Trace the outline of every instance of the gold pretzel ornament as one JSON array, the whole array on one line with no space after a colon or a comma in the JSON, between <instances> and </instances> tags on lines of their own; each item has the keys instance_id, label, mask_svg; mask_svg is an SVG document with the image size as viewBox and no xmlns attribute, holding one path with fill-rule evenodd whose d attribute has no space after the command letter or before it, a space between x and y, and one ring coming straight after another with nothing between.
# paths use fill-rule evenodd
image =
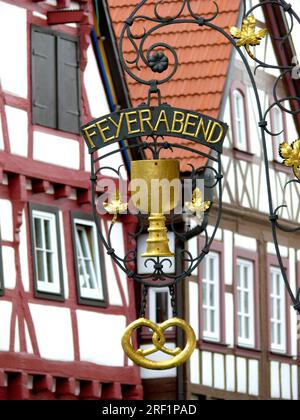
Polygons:
<instances>
[{"instance_id":1,"label":"gold pretzel ornament","mask_svg":"<svg viewBox=\"0 0 300 420\"><path fill-rule=\"evenodd\" d=\"M137 319L127 327L122 338L122 347L129 358L138 365L145 368L155 370L163 370L173 368L182 364L191 356L196 346L196 339L195 334L191 326L190 326L183 320L176 317L166 321L159 325L156 324L144 318ZM133 331L141 327L145 327L150 328L153 332L152 341L154 345L152 348L145 350L137 349L136 351L131 344L131 338ZM166 339L164 333L165 330L173 326L181 328L185 332L186 338L186 344L183 350L178 347L174 349L169 349L165 347ZM157 352L157 350L174 357L170 359L162 361L156 361L148 359L145 357Z\"/></svg>"}]
</instances>

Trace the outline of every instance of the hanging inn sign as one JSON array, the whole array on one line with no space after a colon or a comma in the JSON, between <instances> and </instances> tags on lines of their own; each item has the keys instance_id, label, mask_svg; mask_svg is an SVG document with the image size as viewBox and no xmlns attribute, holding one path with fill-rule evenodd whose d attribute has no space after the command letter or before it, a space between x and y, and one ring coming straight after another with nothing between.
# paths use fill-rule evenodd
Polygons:
<instances>
[{"instance_id":1,"label":"hanging inn sign","mask_svg":"<svg viewBox=\"0 0 300 420\"><path fill-rule=\"evenodd\" d=\"M267 31L257 31L253 11L262 5L257 5L244 15L243 28L233 28L227 32L213 23L219 12L217 5L211 16L205 18L194 13L189 0L183 0L182 5L175 16L162 17L159 13L159 0L153 7L153 16L143 16L142 9L147 0L143 0L136 7L125 23L120 38L119 46L120 58L124 71L138 83L148 86L148 101L135 108L121 110L94 120L82 127L82 133L91 157L91 185L94 217L99 236L108 254L128 277L141 285L140 318L129 325L122 338L123 349L130 359L140 366L150 369L172 369L188 360L196 346L196 338L192 327L183 319L177 317L177 286L195 271L209 252L219 226L222 210L222 174L221 157L223 144L228 128L227 124L203 114L162 104L161 99L160 85L167 83L176 73L179 63L176 51L173 46L162 42L148 45L152 34L166 25L187 24L205 26L218 32L236 49L252 82L260 117L259 125L265 153L266 149L267 116L262 113L258 91L252 71L248 63L247 55L262 65L254 56L251 47L259 44ZM107 167L102 162L106 158L131 148L144 153L146 159L131 162L129 195L124 194L119 187L112 192L103 193L98 184L104 177L103 172L111 171L111 176L120 180L113 185L122 185L122 168ZM146 318L148 292L151 287L169 289L173 318L164 320L160 325ZM137 230L130 233L131 245L124 255L117 255L112 238L112 234L116 220L126 213L134 214L137 222ZM276 230L280 226L276 212L273 208L268 168L266 163L266 180L270 205L270 219L279 262L282 267L283 277L296 309L300 311L299 292L296 298L291 292L279 251ZM182 176L180 170L180 162L171 156L177 149L186 150L194 156L193 162L201 162L202 166L198 167L190 164L190 171ZM143 328L151 329L153 346L147 350L137 349L134 331ZM183 331L178 347L171 349L166 346L166 330L175 327ZM196 256L187 251L186 243L191 237L202 234L201 248ZM148 236L145 253L139 254L136 246L139 236L148 231ZM105 213L111 216L111 224L106 236L102 231L100 217ZM147 27L142 35L134 32L135 23L141 19L146 21ZM209 221L214 228L208 232L207 225L208 214L213 204L215 221ZM124 38L127 46L133 46L130 61L124 57ZM158 352L166 353L161 361L151 359L151 355ZM150 80L143 76L142 65L151 76ZM178 246L172 249L169 240L171 235ZM161 157L162 151L168 151L168 160ZM115 143L120 143L119 148L105 148ZM141 260L145 270L137 269ZM284 9L285 2L278 0ZM286 155L289 150L287 145L284 150ZM290 8L287 13L294 15Z\"/></svg>"}]
</instances>

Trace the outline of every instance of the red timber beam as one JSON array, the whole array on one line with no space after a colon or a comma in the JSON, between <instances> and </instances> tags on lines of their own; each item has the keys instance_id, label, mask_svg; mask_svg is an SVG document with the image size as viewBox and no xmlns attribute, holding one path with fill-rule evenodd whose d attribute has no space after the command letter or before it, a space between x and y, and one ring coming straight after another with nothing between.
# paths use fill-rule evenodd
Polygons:
<instances>
[{"instance_id":1,"label":"red timber beam","mask_svg":"<svg viewBox=\"0 0 300 420\"><path fill-rule=\"evenodd\" d=\"M269 32L273 37L278 38L286 36L289 31L288 24L284 12L281 7L273 4L263 4L266 0L259 0L263 5L263 7L267 28ZM290 37L283 43L273 38L272 39L273 47L280 66L288 67L293 65L293 58L296 57L296 54L292 39ZM292 79L289 74L288 77L283 77L282 79L288 95L292 97L296 97L300 98L300 79ZM292 111L299 111L300 107L299 102L295 100L291 100L290 103ZM296 127L300 136L300 114L294 116ZM287 10L290 6L287 3Z\"/></svg>"}]
</instances>

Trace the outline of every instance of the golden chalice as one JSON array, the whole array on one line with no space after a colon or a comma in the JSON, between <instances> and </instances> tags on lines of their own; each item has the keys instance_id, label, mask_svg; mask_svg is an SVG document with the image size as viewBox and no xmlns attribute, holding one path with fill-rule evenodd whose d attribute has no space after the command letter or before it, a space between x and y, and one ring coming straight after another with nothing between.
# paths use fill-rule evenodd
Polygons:
<instances>
[{"instance_id":1,"label":"golden chalice","mask_svg":"<svg viewBox=\"0 0 300 420\"><path fill-rule=\"evenodd\" d=\"M180 173L180 165L178 160L173 160L168 159L164 160L155 160L133 161L131 169L131 183L132 201L135 207L144 213L149 214L149 229L148 227L149 236L147 240L147 248L146 253L141 256L145 257L171 257L175 255L169 250L169 241L167 236L166 219L165 214L168 214L177 207L180 201L181 194Z\"/></svg>"}]
</instances>

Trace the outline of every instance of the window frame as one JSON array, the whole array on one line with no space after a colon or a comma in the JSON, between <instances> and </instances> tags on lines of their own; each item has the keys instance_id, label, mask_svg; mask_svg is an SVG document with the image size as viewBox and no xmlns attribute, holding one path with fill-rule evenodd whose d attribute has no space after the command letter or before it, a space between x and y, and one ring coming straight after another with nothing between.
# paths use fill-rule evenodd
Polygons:
<instances>
[{"instance_id":1,"label":"window frame","mask_svg":"<svg viewBox=\"0 0 300 420\"><path fill-rule=\"evenodd\" d=\"M259 277L259 259L257 251L251 251L238 247L234 247L234 269L233 273L234 297L234 338L235 346L241 348L252 350L260 350L261 345L260 332L260 320ZM248 343L243 341L239 340L238 327L238 295L237 284L238 266L237 264L238 260L242 260L249 261L253 266L253 341Z\"/></svg>"},{"instance_id":2,"label":"window frame","mask_svg":"<svg viewBox=\"0 0 300 420\"><path fill-rule=\"evenodd\" d=\"M86 213L73 211L71 213L71 226L72 236L73 252L74 268L76 281L77 303L81 305L93 306L100 307L108 307L108 298L106 278L105 261L104 257L103 248L99 240L98 236L96 223L91 215ZM96 242L95 247L95 254L97 259L96 263L98 266L98 272L100 273L101 277L103 295L103 299L98 299L94 297L90 297L82 296L80 284L78 265L78 260L76 242L76 221L80 222L84 225L85 224L93 228L94 232L93 237Z\"/></svg>"},{"instance_id":3,"label":"window frame","mask_svg":"<svg viewBox=\"0 0 300 420\"><path fill-rule=\"evenodd\" d=\"M232 126L233 146L235 150L243 154L252 156L252 153L250 141L249 113L248 106L248 102L246 86L245 86L239 81L235 80L231 85L230 94L230 100L231 120ZM246 149L241 149L238 144L238 134L236 128L236 118L235 101L235 97L234 95L237 90L243 98L244 111L245 125Z\"/></svg>"},{"instance_id":4,"label":"window frame","mask_svg":"<svg viewBox=\"0 0 300 420\"><path fill-rule=\"evenodd\" d=\"M60 232L59 209L55 207L42 205L33 203L29 203L29 218L31 250L32 250L32 260L34 296L38 298L45 299L60 301L65 301L64 284L64 278L62 264L62 260L61 237ZM60 290L58 292L54 291L40 290L38 286L36 253L35 238L34 216L34 212L40 213L40 214L44 213L50 215L53 221L56 234L57 267L57 274L59 277L58 285Z\"/></svg>"},{"instance_id":5,"label":"window frame","mask_svg":"<svg viewBox=\"0 0 300 420\"><path fill-rule=\"evenodd\" d=\"M237 292L237 321L238 331L237 340L239 345L244 347L255 348L255 316L254 305L255 307L254 298L254 271L255 269L253 261L239 257L238 257L236 261L237 265L237 286L236 284ZM244 299L245 291L245 286L241 287L238 283L239 279L238 278L239 266L250 268L251 278L247 280L251 282L248 283L249 306L249 310L247 315L243 307L243 311L239 311L239 303L238 294L240 289L241 293ZM249 338L241 337L239 333L239 318L240 316L244 318L247 317L249 318Z\"/></svg>"},{"instance_id":6,"label":"window frame","mask_svg":"<svg viewBox=\"0 0 300 420\"><path fill-rule=\"evenodd\" d=\"M168 294L168 313L167 318L165 321L173 317L172 313L171 298L170 292L168 287L153 287L149 288L149 320L157 324L156 312L157 310L157 301L156 297L158 293L165 292L169 293Z\"/></svg>"},{"instance_id":7,"label":"window frame","mask_svg":"<svg viewBox=\"0 0 300 420\"><path fill-rule=\"evenodd\" d=\"M57 30L54 30L46 26L30 23L30 75L31 87L30 91L31 121L33 126L41 127L59 132L71 134L76 136L80 136L80 131L82 112L81 100L82 90L81 82L80 59L80 37L75 35L71 35L65 32ZM57 95L56 100L56 108L55 108L57 116L56 119L56 128L49 125L42 124L34 120L33 105L34 74L33 67L33 32L38 32L51 35L56 38L55 56L56 78L56 84L55 86ZM61 106L58 93L59 89L59 75L57 70L58 68L58 39L60 38L69 41L76 43L76 51L78 59L77 79L78 95L78 105L77 103L79 113L78 118L78 131L71 131L64 129L60 127L59 112Z\"/></svg>"},{"instance_id":8,"label":"window frame","mask_svg":"<svg viewBox=\"0 0 300 420\"><path fill-rule=\"evenodd\" d=\"M200 265L197 278L198 278L199 292L199 333L200 341L214 344L225 344L225 287L224 264L224 245L222 241L214 240L211 247L209 255L212 253L217 253L219 256L219 288L219 307L218 322L219 330L217 334L218 338L215 338L204 335L203 308L203 289L202 285L203 271L203 260ZM198 245L202 249L204 245L203 238L199 238Z\"/></svg>"},{"instance_id":9,"label":"window frame","mask_svg":"<svg viewBox=\"0 0 300 420\"><path fill-rule=\"evenodd\" d=\"M272 265L269 267L270 297L270 315L269 319L270 325L270 346L272 351L280 353L285 353L287 348L287 329L286 308L287 304L285 292L285 286L282 280L282 275L280 267ZM280 320L273 320L272 313L272 298L274 298L274 294L272 294L272 290L273 286L272 284L273 278L273 274L280 276L280 295L276 295L277 298L280 298L280 304L282 316ZM281 324L282 329L280 339L282 344L274 344L272 341L272 330L274 321L277 324Z\"/></svg>"}]
</instances>

